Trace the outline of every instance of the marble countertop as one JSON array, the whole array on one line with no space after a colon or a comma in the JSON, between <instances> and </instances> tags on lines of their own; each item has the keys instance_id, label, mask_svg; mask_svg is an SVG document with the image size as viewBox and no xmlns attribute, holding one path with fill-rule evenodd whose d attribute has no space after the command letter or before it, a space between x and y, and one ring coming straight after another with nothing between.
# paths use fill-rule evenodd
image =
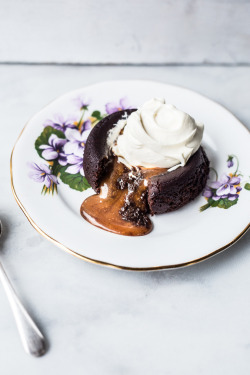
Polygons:
<instances>
[{"instance_id":1,"label":"marble countertop","mask_svg":"<svg viewBox=\"0 0 250 375\"><path fill-rule=\"evenodd\" d=\"M208 0L141 0L116 1L112 0L77 0L71 1L65 0L55 1L47 0L39 1L1 0L0 34L7 36L0 41L0 61L22 62L91 63L183 63L250 63L250 50L249 45L250 31L249 24L250 2L246 0L232 0L228 1Z\"/></svg>"},{"instance_id":2,"label":"marble countertop","mask_svg":"<svg viewBox=\"0 0 250 375\"><path fill-rule=\"evenodd\" d=\"M10 185L9 160L12 147L26 121L52 99L65 92L95 82L112 79L150 79L184 86L197 91L219 102L233 112L246 126L250 128L249 84L250 80L250 67L206 67L202 66L170 67L105 67L9 65L0 65L0 83L1 151L0 166L1 174L0 217L4 226L4 237L1 241L1 258L10 277L24 303L47 337L48 351L44 358L32 358L24 354L4 291L0 286L0 374L10 375L22 372L28 375L61 374L113 375L134 374L209 375L213 374L246 375L250 373L250 300L249 296L250 282L250 231L232 247L221 254L202 263L187 268L157 272L130 272L115 270L83 262L67 254L40 236L28 222L13 198Z\"/></svg>"}]
</instances>

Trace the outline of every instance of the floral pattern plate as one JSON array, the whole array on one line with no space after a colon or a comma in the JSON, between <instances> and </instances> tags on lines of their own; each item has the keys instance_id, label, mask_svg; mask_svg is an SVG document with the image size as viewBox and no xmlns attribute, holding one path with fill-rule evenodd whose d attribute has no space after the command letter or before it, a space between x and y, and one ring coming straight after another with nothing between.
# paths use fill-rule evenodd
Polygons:
<instances>
[{"instance_id":1,"label":"floral pattern plate","mask_svg":"<svg viewBox=\"0 0 250 375\"><path fill-rule=\"evenodd\" d=\"M89 86L66 94L57 99L31 118L23 130L16 143L11 156L11 175L12 189L17 202L34 228L45 237L73 255L85 260L122 269L135 270L153 270L185 266L198 262L218 253L231 245L245 233L249 226L250 182L249 159L250 161L249 132L231 113L218 104L192 91L179 87L148 81L109 81ZM178 211L153 217L154 229L149 235L142 237L127 237L117 235L98 229L82 219L79 209L83 200L93 192L84 176L83 166L84 146L89 133L99 120L108 114L123 109L137 107L152 97L162 97L205 124L203 143L211 163L211 169L207 186L199 197Z\"/></svg>"}]
</instances>

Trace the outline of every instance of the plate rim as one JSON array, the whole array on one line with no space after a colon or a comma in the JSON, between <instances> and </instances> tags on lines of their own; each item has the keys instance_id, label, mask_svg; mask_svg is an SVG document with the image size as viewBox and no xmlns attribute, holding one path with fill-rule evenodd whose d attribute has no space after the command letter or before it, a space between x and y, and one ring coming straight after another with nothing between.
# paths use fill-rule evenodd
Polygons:
<instances>
[{"instance_id":1,"label":"plate rim","mask_svg":"<svg viewBox=\"0 0 250 375\"><path fill-rule=\"evenodd\" d=\"M17 194L14 186L12 162L15 148L24 131L34 116L35 116L49 106L49 105L65 96L83 88L92 87L99 84L103 84L111 82L126 82L130 81L137 82L147 82L153 84L161 84L177 88L191 92L217 105L234 117L241 126L249 133L248 128L231 112L224 106L217 102L216 102L202 94L198 92L179 85L170 84L158 81L150 80L116 80L102 81L78 88L78 89L71 90L57 97L48 103L31 117L26 123L20 133L13 147L10 158L10 167L11 187L15 200L29 222L38 233L64 251L78 258L87 262L104 266L115 269L130 271L155 271L171 269L181 268L199 263L212 257L220 253L233 245L247 232L250 227L250 223L231 241L227 244L202 257L189 261L181 263L170 265L147 267L133 267L123 266L91 258L83 255L75 251L64 245L49 235L39 227L31 217L23 205Z\"/></svg>"}]
</instances>

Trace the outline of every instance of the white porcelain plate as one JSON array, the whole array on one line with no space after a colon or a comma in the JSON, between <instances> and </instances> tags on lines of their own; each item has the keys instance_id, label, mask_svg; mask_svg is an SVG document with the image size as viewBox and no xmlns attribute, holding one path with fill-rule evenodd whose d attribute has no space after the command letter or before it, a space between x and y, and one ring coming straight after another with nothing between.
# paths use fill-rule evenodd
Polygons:
<instances>
[{"instance_id":1,"label":"white porcelain plate","mask_svg":"<svg viewBox=\"0 0 250 375\"><path fill-rule=\"evenodd\" d=\"M19 137L12 154L11 165L12 187L17 202L33 226L44 236L65 250L80 258L97 263L130 270L152 270L185 266L205 259L221 251L231 245L245 233L249 226L250 180L249 182L250 139L248 130L228 111L218 104L192 91L179 87L148 81L111 81L93 85L65 94L48 105L33 117L27 124ZM89 186L82 174L82 153L85 141L91 128L106 114L120 109L139 106L151 97L164 97L166 100L205 124L203 144L211 163L210 179L204 196L200 195L197 199L175 212L153 217L154 229L149 235L138 237L125 237L106 232L91 225L81 217L79 211L82 201L94 192L90 189L84 190Z\"/></svg>"}]
</instances>

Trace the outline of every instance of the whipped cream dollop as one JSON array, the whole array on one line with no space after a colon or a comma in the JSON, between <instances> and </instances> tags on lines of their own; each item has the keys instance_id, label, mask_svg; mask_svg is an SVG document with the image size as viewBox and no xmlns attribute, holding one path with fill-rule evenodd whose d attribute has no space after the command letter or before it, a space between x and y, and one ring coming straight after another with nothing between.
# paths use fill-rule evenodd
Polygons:
<instances>
[{"instance_id":1,"label":"whipped cream dollop","mask_svg":"<svg viewBox=\"0 0 250 375\"><path fill-rule=\"evenodd\" d=\"M109 133L107 141L108 146L118 158L118 160L130 168L139 166L147 168L167 168L172 170L180 166L184 166L192 155L197 151L200 146L203 134L204 125L196 121L189 115L170 104L166 104L164 99L155 98L148 101L144 104L136 111L131 114L126 118L119 120L117 124Z\"/></svg>"}]
</instances>

